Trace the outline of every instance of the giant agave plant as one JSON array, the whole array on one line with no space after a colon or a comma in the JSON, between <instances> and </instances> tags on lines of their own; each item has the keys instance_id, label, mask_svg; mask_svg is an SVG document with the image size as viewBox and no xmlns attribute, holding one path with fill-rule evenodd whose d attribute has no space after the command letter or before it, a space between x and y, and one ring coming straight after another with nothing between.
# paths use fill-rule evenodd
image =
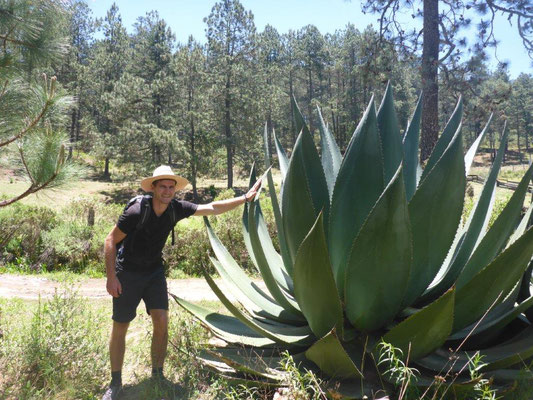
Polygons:
<instances>
[{"instance_id":1,"label":"giant agave plant","mask_svg":"<svg viewBox=\"0 0 533 400\"><path fill-rule=\"evenodd\" d=\"M215 256L211 261L241 306L235 306L207 273L206 281L233 316L220 314L178 298L177 302L229 345L205 351L201 356L204 362L233 379L256 380L275 385L283 376L278 367L281 350L288 350L301 365L319 371L325 377L349 383L340 389L346 395L357 398L376 388L375 381L386 388L391 379L386 366L378 365L378 343L386 342L401 350L405 361L420 371L418 385L431 385L436 375L453 377L453 383L468 382L468 359L479 350L483 359L482 373L498 382L533 377L521 367L533 356L533 326L524 314L533 304L525 272L533 254L533 229L528 229L532 208L521 218L521 212L533 168L528 169L515 192L495 222L488 229L498 172L502 163L507 134L503 134L501 145L483 189L467 221L462 223L466 178L478 146L486 133L488 124L464 156L461 130L462 104L460 99L424 169L420 166L417 155L421 108L420 100L402 139L394 108L392 90L389 84L378 111L371 100L343 156L320 114L320 156L298 107L294 107L299 135L289 160L274 135L283 182L279 202L270 171L266 173L278 234L280 253L276 251L268 232L258 198L244 208L243 232L249 255L262 277L267 290L260 289L236 263L206 220L207 231ZM265 145L266 167L270 164L269 146Z\"/></svg>"}]
</instances>

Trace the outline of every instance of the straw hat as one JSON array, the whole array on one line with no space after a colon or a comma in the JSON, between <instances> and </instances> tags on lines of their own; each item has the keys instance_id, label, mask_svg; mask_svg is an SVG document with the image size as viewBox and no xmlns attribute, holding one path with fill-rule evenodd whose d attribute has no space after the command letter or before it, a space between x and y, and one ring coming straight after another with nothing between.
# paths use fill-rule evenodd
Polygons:
<instances>
[{"instance_id":1,"label":"straw hat","mask_svg":"<svg viewBox=\"0 0 533 400\"><path fill-rule=\"evenodd\" d=\"M165 180L163 179L174 180L176 183L176 190L182 189L188 184L189 184L188 180L180 176L174 174L170 167L171 166L161 165L154 170L152 177L146 178L141 181L141 188L146 192L152 192L153 190L152 183L157 180Z\"/></svg>"}]
</instances>

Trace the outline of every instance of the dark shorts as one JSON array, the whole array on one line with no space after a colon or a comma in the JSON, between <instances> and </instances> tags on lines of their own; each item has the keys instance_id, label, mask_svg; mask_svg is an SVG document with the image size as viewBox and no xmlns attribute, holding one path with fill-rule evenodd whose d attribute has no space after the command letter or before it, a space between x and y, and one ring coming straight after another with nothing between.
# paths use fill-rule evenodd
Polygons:
<instances>
[{"instance_id":1,"label":"dark shorts","mask_svg":"<svg viewBox=\"0 0 533 400\"><path fill-rule=\"evenodd\" d=\"M168 310L168 301L167 284L163 269L162 268L150 274L145 274L132 271L118 271L117 275L122 287L122 294L117 298L113 297L113 314L112 319L117 322L130 322L136 317L136 310L142 298L145 304L148 315L151 309L161 309Z\"/></svg>"}]
</instances>

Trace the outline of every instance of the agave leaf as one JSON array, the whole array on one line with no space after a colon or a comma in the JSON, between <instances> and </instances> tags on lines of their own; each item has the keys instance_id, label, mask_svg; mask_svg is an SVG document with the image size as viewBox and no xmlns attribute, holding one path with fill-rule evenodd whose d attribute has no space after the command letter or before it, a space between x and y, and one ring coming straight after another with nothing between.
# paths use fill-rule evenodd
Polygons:
<instances>
[{"instance_id":1,"label":"agave leaf","mask_svg":"<svg viewBox=\"0 0 533 400\"><path fill-rule=\"evenodd\" d=\"M409 204L409 210L413 239L413 264L407 293L403 304L408 306L420 296L435 277L454 239L460 220L463 206L466 183L462 150L462 140L461 127L459 126L455 135L448 147L426 178L422 181Z\"/></svg>"},{"instance_id":2,"label":"agave leaf","mask_svg":"<svg viewBox=\"0 0 533 400\"><path fill-rule=\"evenodd\" d=\"M248 223L248 204L245 203L243 208L242 223L242 228L243 238L250 258L257 271L260 272L257 266L257 262L254 255L250 240L249 230ZM257 179L256 174L255 162L254 161L250 172L249 183L248 187L249 189L253 186Z\"/></svg>"},{"instance_id":3,"label":"agave leaf","mask_svg":"<svg viewBox=\"0 0 533 400\"><path fill-rule=\"evenodd\" d=\"M396 114L394 105L392 85L389 80L382 101L377 114L377 121L381 142L383 158L384 180L385 186L392 179L402 161L403 155L402 140Z\"/></svg>"},{"instance_id":4,"label":"agave leaf","mask_svg":"<svg viewBox=\"0 0 533 400\"><path fill-rule=\"evenodd\" d=\"M490 377L491 377L498 381L504 381L509 382L514 381L529 380L533 380L533 371L523 368L518 369L512 369L494 370L490 371Z\"/></svg>"},{"instance_id":5,"label":"agave leaf","mask_svg":"<svg viewBox=\"0 0 533 400\"><path fill-rule=\"evenodd\" d=\"M460 96L456 106L452 114L445 127L441 136L437 142L429 158L421 178L422 182L426 178L433 168L437 163L451 142L461 124L463 109L462 95Z\"/></svg>"},{"instance_id":6,"label":"agave leaf","mask_svg":"<svg viewBox=\"0 0 533 400\"><path fill-rule=\"evenodd\" d=\"M457 290L456 296L455 309L454 332L458 331L480 318L497 299L503 299L508 292L514 287L526 269L533 253L533 229L529 229L526 233L463 286Z\"/></svg>"},{"instance_id":7,"label":"agave leaf","mask_svg":"<svg viewBox=\"0 0 533 400\"><path fill-rule=\"evenodd\" d=\"M282 200L283 215L282 213L283 227L291 259L295 260L296 254L301 243L313 225L319 213L323 210L325 219L329 213L329 198L326 180L324 174L318 154L310 134L303 129L297 140L290 160L289 167L283 187Z\"/></svg>"},{"instance_id":8,"label":"agave leaf","mask_svg":"<svg viewBox=\"0 0 533 400\"><path fill-rule=\"evenodd\" d=\"M281 306L297 315L300 313L298 304L282 292L274 276L274 272L278 274L278 279L285 279L282 275L283 271L280 266L275 264L279 259L273 247L263 246L268 241L264 236L268 236L268 232L262 232L262 240L254 217L256 205L260 202L257 196L249 205L249 220L248 220L251 245L260 271L266 286L273 297Z\"/></svg>"},{"instance_id":9,"label":"agave leaf","mask_svg":"<svg viewBox=\"0 0 533 400\"><path fill-rule=\"evenodd\" d=\"M341 378L360 378L363 376L352 360L346 352L333 330L324 337L313 344L305 353L306 357L313 362L326 374L332 377Z\"/></svg>"},{"instance_id":10,"label":"agave leaf","mask_svg":"<svg viewBox=\"0 0 533 400\"><path fill-rule=\"evenodd\" d=\"M264 220L259 202L256 203L255 210L255 218L258 236L263 250L269 263L269 266L276 281L285 291L292 292L292 280L285 270L285 267L280 255L278 254L273 245L266 224ZM249 205L244 203L242 221L244 241L251 259L258 272L261 273L250 237L249 214ZM255 163L253 164L250 176L249 187L252 187L256 181L255 172Z\"/></svg>"},{"instance_id":11,"label":"agave leaf","mask_svg":"<svg viewBox=\"0 0 533 400\"><path fill-rule=\"evenodd\" d=\"M498 152L483 188L482 192L475 205L465 226L461 228L452 245L449 254L442 266L437 277L420 300L423 302L431 301L440 295L455 283L457 279L478 243L489 222L494 201L497 179L505 151L507 139L507 133L504 132Z\"/></svg>"},{"instance_id":12,"label":"agave leaf","mask_svg":"<svg viewBox=\"0 0 533 400\"><path fill-rule=\"evenodd\" d=\"M206 281L215 294L226 308L240 321L249 328L274 341L285 345L301 343L311 344L313 338L312 333L308 326L296 327L292 325L283 325L279 324L275 325L265 323L257 320L247 315L233 304L224 294L211 277L203 270Z\"/></svg>"},{"instance_id":13,"label":"agave leaf","mask_svg":"<svg viewBox=\"0 0 533 400\"><path fill-rule=\"evenodd\" d=\"M521 364L533 355L533 329L530 327L519 340L512 340L500 346L497 346L480 351L484 357L482 361L488 364L480 370L485 371L490 371L496 369L506 368L517 364Z\"/></svg>"},{"instance_id":14,"label":"agave leaf","mask_svg":"<svg viewBox=\"0 0 533 400\"><path fill-rule=\"evenodd\" d=\"M533 203L531 203L527 211L523 217L520 223L514 232L511 236L508 243L507 244L506 248L508 247L516 241L526 230L528 226L531 219L533 208Z\"/></svg>"},{"instance_id":15,"label":"agave leaf","mask_svg":"<svg viewBox=\"0 0 533 400\"><path fill-rule=\"evenodd\" d=\"M533 328L529 327L519 335L513 339L501 345L495 346L479 351L482 358L482 363L485 364L480 371L487 371L496 370L518 364L522 363L533 355ZM451 372L458 372L470 363L470 358L474 356L475 352L469 352L461 351L451 354L447 351L440 350L425 358L417 361L417 364L434 371L445 364L445 359L449 362L450 358L454 360L454 364L448 364L448 367Z\"/></svg>"},{"instance_id":16,"label":"agave leaf","mask_svg":"<svg viewBox=\"0 0 533 400\"><path fill-rule=\"evenodd\" d=\"M363 331L370 331L378 328L391 319L400 310L407 286L412 261L411 242L411 233L401 164L396 173L370 213L353 244L352 251L346 267L345 288L345 302L346 314L353 326Z\"/></svg>"},{"instance_id":17,"label":"agave leaf","mask_svg":"<svg viewBox=\"0 0 533 400\"><path fill-rule=\"evenodd\" d=\"M280 207L277 196L271 170L270 171L271 159L268 136L268 131L265 124L264 136L265 154L265 167L267 170L267 177L270 197L276 224L276 229L277 229L281 255L284 263L285 269L291 275L293 262L288 249L283 228L283 224ZM274 131L272 132L276 143L276 147L278 150L278 159L280 164L280 168L282 172L283 179L285 179L285 172L288 167L288 161L281 145L278 141ZM282 165L287 164L287 168Z\"/></svg>"},{"instance_id":18,"label":"agave leaf","mask_svg":"<svg viewBox=\"0 0 533 400\"><path fill-rule=\"evenodd\" d=\"M406 195L407 201L410 201L415 192L418 183L417 174L417 170L419 167L419 162L418 153L420 130L420 126L422 107L422 93L419 97L416 107L406 130L403 140L403 149L404 157L403 161L404 177L406 189Z\"/></svg>"},{"instance_id":19,"label":"agave leaf","mask_svg":"<svg viewBox=\"0 0 533 400\"><path fill-rule=\"evenodd\" d=\"M454 301L455 297L455 290L450 290L440 298L426 307L411 316L392 328L383 338L385 342L389 343L402 350L404 355L407 356L409 351L409 359L415 360L428 354L443 344L446 340L451 332L453 324Z\"/></svg>"},{"instance_id":20,"label":"agave leaf","mask_svg":"<svg viewBox=\"0 0 533 400\"><path fill-rule=\"evenodd\" d=\"M255 389L259 388L263 388L271 390L283 386L283 382L269 380L257 379L251 379L245 375L241 373L230 374L228 373L221 373L218 377L223 380L228 382L235 386L245 387Z\"/></svg>"},{"instance_id":21,"label":"agave leaf","mask_svg":"<svg viewBox=\"0 0 533 400\"><path fill-rule=\"evenodd\" d=\"M209 239L214 252L220 264L215 264L215 266L223 278L229 280L252 302L267 313L277 319L292 321L304 321L299 313L293 313L283 308L271 297L260 289L246 274L238 265L221 242L213 230L207 218L203 217L207 230Z\"/></svg>"},{"instance_id":22,"label":"agave leaf","mask_svg":"<svg viewBox=\"0 0 533 400\"><path fill-rule=\"evenodd\" d=\"M306 123L294 96L294 94L291 98L292 108L293 112L293 116L295 121L296 134L300 134L303 130L303 132L309 134L312 138L312 135L309 130Z\"/></svg>"},{"instance_id":23,"label":"agave leaf","mask_svg":"<svg viewBox=\"0 0 533 400\"><path fill-rule=\"evenodd\" d=\"M195 357L202 362L202 364L208 367L213 370L217 373L224 374L236 374L237 371L219 358L214 356L210 352L203 350Z\"/></svg>"},{"instance_id":24,"label":"agave leaf","mask_svg":"<svg viewBox=\"0 0 533 400\"><path fill-rule=\"evenodd\" d=\"M480 324L476 323L472 325L468 326L449 337L450 340L458 340L466 338L469 335L473 336L479 334L483 335L490 334L490 331L499 331L513 321L521 314L533 306L533 295L510 310L502 314L498 318L482 320Z\"/></svg>"},{"instance_id":25,"label":"agave leaf","mask_svg":"<svg viewBox=\"0 0 533 400\"><path fill-rule=\"evenodd\" d=\"M327 183L330 196L332 196L335 182L342 160L342 155L333 136L330 132L323 119L320 108L318 106L317 108L320 124L319 123L321 150L322 155L321 160Z\"/></svg>"},{"instance_id":26,"label":"agave leaf","mask_svg":"<svg viewBox=\"0 0 533 400\"><path fill-rule=\"evenodd\" d=\"M277 345L276 342L258 333L244 324L235 317L221 314L187 301L169 293L179 305L198 319L211 331L219 338L229 343L238 344L257 347L261 348L266 347L273 347Z\"/></svg>"},{"instance_id":27,"label":"agave leaf","mask_svg":"<svg viewBox=\"0 0 533 400\"><path fill-rule=\"evenodd\" d=\"M282 180L284 180L286 175L287 169L288 171L289 160L283 147L280 142L275 133L275 131L273 128L272 133L276 149L276 152L278 157L278 161L280 166L280 170L282 178Z\"/></svg>"},{"instance_id":28,"label":"agave leaf","mask_svg":"<svg viewBox=\"0 0 533 400\"><path fill-rule=\"evenodd\" d=\"M323 217L321 213L311 230L301 245L296 258L294 269L295 296L301 308L302 312L306 318L313 333L318 337L323 337L335 327L341 333L343 326L343 313L340 300L332 273L323 226Z\"/></svg>"},{"instance_id":29,"label":"agave leaf","mask_svg":"<svg viewBox=\"0 0 533 400\"><path fill-rule=\"evenodd\" d=\"M465 156L465 169L466 175L468 175L476 153L479 146L488 132L488 128L491 122L494 113L491 113L485 126L480 134L476 139L467 152Z\"/></svg>"},{"instance_id":30,"label":"agave leaf","mask_svg":"<svg viewBox=\"0 0 533 400\"><path fill-rule=\"evenodd\" d=\"M261 318L272 321L277 321L292 324L300 325L306 320L300 315L296 315L288 311L272 300L266 299L257 292L257 286L241 269L239 272L226 269L223 264L214 258L210 257L210 259L215 268L224 281L226 285L232 288L231 292L249 313L254 315L257 318Z\"/></svg>"},{"instance_id":31,"label":"agave leaf","mask_svg":"<svg viewBox=\"0 0 533 400\"><path fill-rule=\"evenodd\" d=\"M221 360L227 365L235 370L245 374L265 379L270 379L274 381L281 380L283 374L275 370L279 367L281 358L276 356L271 356L265 351L242 348L237 349L233 348L220 348L215 350L209 350L202 352L201 357L206 358L210 356L217 360Z\"/></svg>"},{"instance_id":32,"label":"agave leaf","mask_svg":"<svg viewBox=\"0 0 533 400\"><path fill-rule=\"evenodd\" d=\"M383 177L382 157L373 97L352 137L345 154L338 174L333 194L329 227L329 251L333 272L340 295L344 296L344 281L346 264L355 238L368 215L384 189Z\"/></svg>"},{"instance_id":33,"label":"agave leaf","mask_svg":"<svg viewBox=\"0 0 533 400\"><path fill-rule=\"evenodd\" d=\"M227 271L232 275L238 275L240 280L247 275L242 270L222 243L212 228L210 223L207 217L204 217L204 223L206 227L211 246L217 258ZM276 303L271 297L260 289L253 285L255 293L268 300L273 303ZM250 298L260 299L250 291L246 293Z\"/></svg>"},{"instance_id":34,"label":"agave leaf","mask_svg":"<svg viewBox=\"0 0 533 400\"><path fill-rule=\"evenodd\" d=\"M507 204L479 244L462 271L457 280L457 288L463 287L469 280L495 257L504 247L515 227L521 211L531 178L533 170L533 163L523 177L518 187Z\"/></svg>"},{"instance_id":35,"label":"agave leaf","mask_svg":"<svg viewBox=\"0 0 533 400\"><path fill-rule=\"evenodd\" d=\"M255 208L254 216L258 237L270 269L276 281L281 288L289 294L293 295L293 281L286 271L281 256L277 252L273 244L265 221L263 215L259 201L254 201L254 204L251 209Z\"/></svg>"}]
</instances>

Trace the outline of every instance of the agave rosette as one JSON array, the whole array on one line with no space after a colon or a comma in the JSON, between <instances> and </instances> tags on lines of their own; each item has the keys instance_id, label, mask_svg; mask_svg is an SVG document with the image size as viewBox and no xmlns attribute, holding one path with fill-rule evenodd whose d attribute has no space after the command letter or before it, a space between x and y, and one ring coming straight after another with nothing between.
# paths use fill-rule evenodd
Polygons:
<instances>
[{"instance_id":1,"label":"agave rosette","mask_svg":"<svg viewBox=\"0 0 533 400\"><path fill-rule=\"evenodd\" d=\"M229 346L204 352L201 357L206 364L236 380L258 379L263 383L275 385L283 376L278 367L280 350L289 350L301 365L319 371L325 376L359 384L354 392L361 393L361 382L369 390L379 371L375 361L378 341L383 340L402 350L410 365L421 372L420 385L432 381L428 377L450 372L461 372L468 381L467 360L478 350L483 357L483 371L487 376L504 381L532 377L521 370L524 361L533 356L533 328L525 314L533 303L526 272L533 253L533 230L529 228L531 206L525 215L520 215L532 173L531 166L502 212L489 228L497 176L502 162L507 136L505 132L490 173L467 221L461 223L467 175L477 149L491 120L464 156L461 127L462 103L460 98L423 171L418 161L421 104L420 99L404 135L400 133L389 83L378 111L371 100L343 156L320 114L320 156L298 107L294 102L296 124L300 133L289 159L274 134L274 139L283 180L279 201L269 169L266 175L276 223L280 249L278 253L269 235L258 198L244 208L243 233L249 255L265 282L266 292L258 287L237 264L205 220L214 255L212 263L240 305L235 305L206 273L207 282L233 316L222 315L176 297L176 301ZM270 165L269 145L265 145L265 166ZM256 180L254 170L249 182Z\"/></svg>"}]
</instances>

